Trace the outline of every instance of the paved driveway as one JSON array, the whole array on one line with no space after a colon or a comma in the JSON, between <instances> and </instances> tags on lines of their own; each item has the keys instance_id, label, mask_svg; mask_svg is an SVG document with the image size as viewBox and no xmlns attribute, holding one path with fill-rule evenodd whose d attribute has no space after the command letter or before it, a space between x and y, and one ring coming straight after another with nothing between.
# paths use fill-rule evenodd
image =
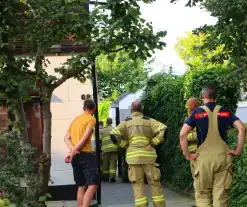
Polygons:
<instances>
[{"instance_id":1,"label":"paved driveway","mask_svg":"<svg viewBox=\"0 0 247 207\"><path fill-rule=\"evenodd\" d=\"M133 201L133 197L131 184L126 183L113 183L115 184L108 183L104 183L103 181L102 186L102 203L101 207L132 207L134 206ZM193 200L167 189L165 189L165 195L167 202L167 207L188 207L193 206L194 202ZM71 202L67 202L65 201L63 202L50 202L48 206L49 207L76 207L76 203L75 201ZM147 185L146 187L146 191L148 195L149 199L151 196ZM150 206L154 206L151 204L150 202Z\"/></svg>"}]
</instances>

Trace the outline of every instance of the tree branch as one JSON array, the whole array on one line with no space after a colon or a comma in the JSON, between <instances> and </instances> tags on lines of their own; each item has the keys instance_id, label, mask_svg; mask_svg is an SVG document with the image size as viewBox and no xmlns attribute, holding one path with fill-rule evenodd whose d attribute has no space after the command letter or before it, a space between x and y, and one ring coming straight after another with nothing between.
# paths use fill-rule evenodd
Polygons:
<instances>
[{"instance_id":1,"label":"tree branch","mask_svg":"<svg viewBox=\"0 0 247 207\"><path fill-rule=\"evenodd\" d=\"M114 53L115 53L123 50L127 48L128 48L128 46L124 46L120 48L115 50L107 50L109 51L105 54Z\"/></svg>"},{"instance_id":2,"label":"tree branch","mask_svg":"<svg viewBox=\"0 0 247 207\"><path fill-rule=\"evenodd\" d=\"M35 11L32 7L30 3L27 2L29 1L24 1L24 5L25 3L32 12L35 18L37 17L37 15Z\"/></svg>"},{"instance_id":3,"label":"tree branch","mask_svg":"<svg viewBox=\"0 0 247 207\"><path fill-rule=\"evenodd\" d=\"M51 87L49 87L53 90L62 84L67 80L78 75L78 74L82 72L82 71L81 67L79 70L72 70L68 71L68 73L62 75L62 77L60 78L52 84L51 83ZM90 64L89 62L88 64L86 64L84 68L83 69L83 70L87 68Z\"/></svg>"}]
</instances>

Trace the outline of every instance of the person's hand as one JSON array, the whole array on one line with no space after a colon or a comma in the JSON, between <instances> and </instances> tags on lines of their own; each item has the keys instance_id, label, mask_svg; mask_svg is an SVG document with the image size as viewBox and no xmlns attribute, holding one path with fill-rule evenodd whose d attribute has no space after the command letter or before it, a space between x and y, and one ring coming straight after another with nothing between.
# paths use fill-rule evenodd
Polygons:
<instances>
[{"instance_id":1,"label":"person's hand","mask_svg":"<svg viewBox=\"0 0 247 207\"><path fill-rule=\"evenodd\" d=\"M187 154L189 155L185 156L186 159L190 161L195 160L198 156L200 154L196 153L191 153L193 154Z\"/></svg>"},{"instance_id":2,"label":"person's hand","mask_svg":"<svg viewBox=\"0 0 247 207\"><path fill-rule=\"evenodd\" d=\"M228 155L237 156L241 155L241 152L236 150L230 150L228 153Z\"/></svg>"},{"instance_id":3,"label":"person's hand","mask_svg":"<svg viewBox=\"0 0 247 207\"><path fill-rule=\"evenodd\" d=\"M71 150L70 154L65 158L65 162L67 163L71 163L73 158L74 158L75 155L80 153L80 152L73 149L74 150Z\"/></svg>"}]
</instances>

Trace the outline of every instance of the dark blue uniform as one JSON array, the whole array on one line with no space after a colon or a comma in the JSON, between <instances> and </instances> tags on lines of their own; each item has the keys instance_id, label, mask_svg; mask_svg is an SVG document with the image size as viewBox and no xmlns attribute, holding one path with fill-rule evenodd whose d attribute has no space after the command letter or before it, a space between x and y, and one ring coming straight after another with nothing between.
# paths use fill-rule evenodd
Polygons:
<instances>
[{"instance_id":1,"label":"dark blue uniform","mask_svg":"<svg viewBox=\"0 0 247 207\"><path fill-rule=\"evenodd\" d=\"M207 112L203 109L199 107L193 111L191 115L185 122L187 124L192 128L196 127L198 142L198 147L203 143L207 136L208 130L208 121ZM239 119L227 108L223 107L222 106L218 114L218 127L221 138L227 143L227 133L228 129L232 127L234 122ZM205 104L212 112L217 104L214 102L210 102Z\"/></svg>"}]
</instances>

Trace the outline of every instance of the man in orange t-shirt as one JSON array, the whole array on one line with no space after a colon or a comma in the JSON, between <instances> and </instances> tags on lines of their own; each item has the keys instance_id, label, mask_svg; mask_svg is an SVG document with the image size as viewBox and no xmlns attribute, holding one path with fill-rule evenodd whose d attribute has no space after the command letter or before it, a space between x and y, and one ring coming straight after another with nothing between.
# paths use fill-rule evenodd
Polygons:
<instances>
[{"instance_id":1,"label":"man in orange t-shirt","mask_svg":"<svg viewBox=\"0 0 247 207\"><path fill-rule=\"evenodd\" d=\"M91 144L91 140L94 130L96 124L96 120L93 116L96 107L94 102L88 98L84 103L83 109L84 113L73 120L68 130L64 140L66 144L70 150L70 155L66 158L66 162L71 162L73 169L74 178L75 182L78 187L77 198L78 207L89 207L94 196L97 190L99 182L99 172L97 167L95 154L92 148Z\"/></svg>"}]
</instances>

